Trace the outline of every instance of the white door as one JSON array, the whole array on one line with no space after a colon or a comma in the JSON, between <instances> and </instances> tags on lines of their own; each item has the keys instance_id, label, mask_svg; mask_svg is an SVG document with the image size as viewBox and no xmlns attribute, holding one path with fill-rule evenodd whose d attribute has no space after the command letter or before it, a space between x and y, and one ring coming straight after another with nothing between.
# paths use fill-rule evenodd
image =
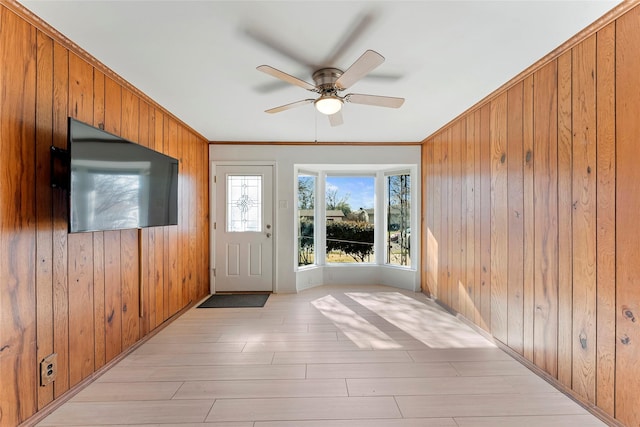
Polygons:
<instances>
[{"instance_id":1,"label":"white door","mask_svg":"<svg viewBox=\"0 0 640 427\"><path fill-rule=\"evenodd\" d=\"M214 239L215 243L213 292L224 292L273 291L273 211L272 166L253 166L217 165L215 169L215 190L216 198Z\"/></svg>"}]
</instances>

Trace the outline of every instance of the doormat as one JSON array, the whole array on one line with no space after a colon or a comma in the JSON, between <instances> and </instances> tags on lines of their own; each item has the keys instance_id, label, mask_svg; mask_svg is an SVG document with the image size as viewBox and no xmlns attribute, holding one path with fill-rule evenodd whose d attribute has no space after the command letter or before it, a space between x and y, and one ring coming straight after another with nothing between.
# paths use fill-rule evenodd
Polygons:
<instances>
[{"instance_id":1,"label":"doormat","mask_svg":"<svg viewBox=\"0 0 640 427\"><path fill-rule=\"evenodd\" d=\"M269 297L269 293L263 293L261 294L214 294L198 306L198 308L224 308L247 307L263 307Z\"/></svg>"}]
</instances>

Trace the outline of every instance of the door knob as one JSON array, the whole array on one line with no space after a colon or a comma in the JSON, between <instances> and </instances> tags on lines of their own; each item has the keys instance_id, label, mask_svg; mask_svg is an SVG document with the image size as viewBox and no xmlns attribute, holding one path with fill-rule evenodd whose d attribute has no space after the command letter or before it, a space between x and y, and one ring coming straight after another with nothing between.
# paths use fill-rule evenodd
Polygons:
<instances>
[{"instance_id":1,"label":"door knob","mask_svg":"<svg viewBox=\"0 0 640 427\"><path fill-rule=\"evenodd\" d=\"M271 237L271 233L266 233L266 237L269 238Z\"/></svg>"}]
</instances>

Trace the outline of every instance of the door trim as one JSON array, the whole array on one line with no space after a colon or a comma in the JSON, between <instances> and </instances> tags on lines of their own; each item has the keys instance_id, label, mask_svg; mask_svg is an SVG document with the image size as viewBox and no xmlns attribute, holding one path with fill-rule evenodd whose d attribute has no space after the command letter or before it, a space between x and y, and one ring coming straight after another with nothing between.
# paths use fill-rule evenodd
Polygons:
<instances>
[{"instance_id":1,"label":"door trim","mask_svg":"<svg viewBox=\"0 0 640 427\"><path fill-rule=\"evenodd\" d=\"M210 190L209 194L210 224L209 242L210 248L210 288L209 290L211 294L215 293L215 279L214 272L216 267L215 263L216 259L215 242L216 231L214 227L218 221L216 217L217 197L216 189L219 182L214 183L218 166L272 166L272 207L273 211L272 214L274 229L272 244L273 255L272 258L272 293L278 293L278 272L277 268L279 259L278 254L279 217L278 212L278 169L276 161L222 161L210 160L210 171L209 180Z\"/></svg>"}]
</instances>

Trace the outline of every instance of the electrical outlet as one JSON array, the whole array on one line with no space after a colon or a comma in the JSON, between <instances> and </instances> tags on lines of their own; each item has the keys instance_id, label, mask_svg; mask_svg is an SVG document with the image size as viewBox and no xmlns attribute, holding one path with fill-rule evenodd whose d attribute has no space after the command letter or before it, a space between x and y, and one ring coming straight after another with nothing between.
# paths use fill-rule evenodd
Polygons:
<instances>
[{"instance_id":1,"label":"electrical outlet","mask_svg":"<svg viewBox=\"0 0 640 427\"><path fill-rule=\"evenodd\" d=\"M40 385L45 386L49 384L55 380L57 375L57 353L53 353L43 359L40 363Z\"/></svg>"}]
</instances>

